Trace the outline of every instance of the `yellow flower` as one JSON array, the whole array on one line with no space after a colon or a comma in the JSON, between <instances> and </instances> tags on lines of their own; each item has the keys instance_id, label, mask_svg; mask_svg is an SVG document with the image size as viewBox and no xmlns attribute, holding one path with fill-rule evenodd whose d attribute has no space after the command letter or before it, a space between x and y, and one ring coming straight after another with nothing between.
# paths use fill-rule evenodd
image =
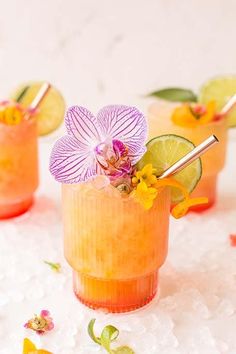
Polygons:
<instances>
[{"instance_id":1,"label":"yellow flower","mask_svg":"<svg viewBox=\"0 0 236 354\"><path fill-rule=\"evenodd\" d=\"M201 124L205 124L210 122L214 119L216 111L216 102L214 101L209 101L206 107L206 111L201 117L199 120L200 125Z\"/></svg>"},{"instance_id":2,"label":"yellow flower","mask_svg":"<svg viewBox=\"0 0 236 354\"><path fill-rule=\"evenodd\" d=\"M177 125L185 127L193 128L197 126L202 124L206 124L214 120L215 114L215 101L209 101L207 105L205 106L196 105L191 105L188 103L186 103L182 105L177 107L173 112L172 117L171 117L173 122Z\"/></svg>"},{"instance_id":3,"label":"yellow flower","mask_svg":"<svg viewBox=\"0 0 236 354\"><path fill-rule=\"evenodd\" d=\"M16 125L20 123L23 119L23 111L18 106L10 105L11 104L7 105L4 108L0 109L0 122L4 123L8 125Z\"/></svg>"},{"instance_id":4,"label":"yellow flower","mask_svg":"<svg viewBox=\"0 0 236 354\"><path fill-rule=\"evenodd\" d=\"M156 183L157 179L155 175L154 174L156 171L157 170L153 168L152 164L146 164L141 171L137 171L132 179L133 184L136 184L140 182L145 182L148 187L149 187Z\"/></svg>"},{"instance_id":5,"label":"yellow flower","mask_svg":"<svg viewBox=\"0 0 236 354\"><path fill-rule=\"evenodd\" d=\"M143 181L141 181L137 186L137 187L132 193L132 195L136 201L137 201L144 206L143 207L147 210L151 208L153 204L153 202L157 195L157 191L156 188L148 187L146 183Z\"/></svg>"},{"instance_id":6,"label":"yellow flower","mask_svg":"<svg viewBox=\"0 0 236 354\"><path fill-rule=\"evenodd\" d=\"M18 108L14 106L8 106L10 107L6 107L4 111L4 122L9 125L15 125L19 124L22 120L23 119L23 115L19 108Z\"/></svg>"},{"instance_id":7,"label":"yellow flower","mask_svg":"<svg viewBox=\"0 0 236 354\"><path fill-rule=\"evenodd\" d=\"M47 351L43 349L37 349L33 342L32 342L27 338L25 338L23 344L23 353L21 354L52 354L52 353Z\"/></svg>"}]
</instances>

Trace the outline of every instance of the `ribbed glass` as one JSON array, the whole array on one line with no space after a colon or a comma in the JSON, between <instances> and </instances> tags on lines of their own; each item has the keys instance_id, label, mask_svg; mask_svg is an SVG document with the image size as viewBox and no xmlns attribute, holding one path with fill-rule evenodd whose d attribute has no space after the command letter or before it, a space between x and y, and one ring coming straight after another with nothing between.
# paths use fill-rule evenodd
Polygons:
<instances>
[{"instance_id":1,"label":"ribbed glass","mask_svg":"<svg viewBox=\"0 0 236 354\"><path fill-rule=\"evenodd\" d=\"M33 200L33 194L38 185L38 167L37 128L35 119L28 119L16 125L9 125L0 123L0 219L3 218L12 217L21 214L29 208Z\"/></svg>"},{"instance_id":2,"label":"ribbed glass","mask_svg":"<svg viewBox=\"0 0 236 354\"><path fill-rule=\"evenodd\" d=\"M223 119L205 124L199 125L194 128L182 127L177 125L172 122L171 117L174 108L177 104L162 102L158 102L150 105L148 112L149 134L149 138L165 134L174 134L182 136L193 142L196 145L200 144L204 139L208 138L212 134L216 135L220 142L201 157L202 163L202 178L191 196L196 197L204 196L209 198L209 203L205 205L194 207L195 210L203 210L213 205L216 199L217 185L217 175L223 168L225 164L228 135L227 119Z\"/></svg>"},{"instance_id":3,"label":"ribbed glass","mask_svg":"<svg viewBox=\"0 0 236 354\"><path fill-rule=\"evenodd\" d=\"M96 190L91 183L82 184L62 185L63 203L64 235L65 255L74 272L74 289L76 294L82 302L93 308L105 308L113 312L119 312L128 311L141 306L150 301L156 293L157 285L157 276L158 270L166 258L168 242L168 232L170 203L169 190L166 188L161 191L151 209L147 211L130 197L123 198L115 188L110 186L104 190Z\"/></svg>"}]
</instances>

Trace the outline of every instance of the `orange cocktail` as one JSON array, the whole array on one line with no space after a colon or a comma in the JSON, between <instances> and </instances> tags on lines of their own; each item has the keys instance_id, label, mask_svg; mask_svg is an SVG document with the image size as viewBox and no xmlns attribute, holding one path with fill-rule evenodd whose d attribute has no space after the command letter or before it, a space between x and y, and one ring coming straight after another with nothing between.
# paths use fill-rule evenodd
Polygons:
<instances>
[{"instance_id":1,"label":"orange cocktail","mask_svg":"<svg viewBox=\"0 0 236 354\"><path fill-rule=\"evenodd\" d=\"M3 122L0 122L0 219L16 216L26 211L32 205L33 199L33 195L38 185L38 162L37 139L37 128L35 118L23 119L24 119L16 124L7 124Z\"/></svg>"},{"instance_id":2,"label":"orange cocktail","mask_svg":"<svg viewBox=\"0 0 236 354\"><path fill-rule=\"evenodd\" d=\"M151 139L156 136L164 134L174 134L182 136L188 139L197 145L209 136L213 134L216 135L219 140L219 144L214 149L209 151L201 158L202 162L202 177L196 188L191 195L194 197L204 196L208 197L208 204L193 207L194 210L203 210L208 208L213 205L216 199L217 189L217 180L219 172L223 169L225 162L227 142L227 120L223 118L193 127L186 127L175 124L171 119L173 111L179 104L161 101L150 105L148 112L149 134L149 138Z\"/></svg>"},{"instance_id":3,"label":"orange cocktail","mask_svg":"<svg viewBox=\"0 0 236 354\"><path fill-rule=\"evenodd\" d=\"M170 201L168 188L164 188L157 197L153 206L150 210L146 210L139 204L129 197L124 197L112 186L99 190L94 187L92 183L83 184L64 184L62 188L63 201L64 235L65 257L73 269L74 275L74 290L78 298L89 307L96 308L105 308L112 312L121 312L133 310L142 306L149 302L156 294L158 282L158 271L165 260L167 254Z\"/></svg>"},{"instance_id":4,"label":"orange cocktail","mask_svg":"<svg viewBox=\"0 0 236 354\"><path fill-rule=\"evenodd\" d=\"M193 180L197 183L201 173L200 162L196 161L193 168L187 167L182 177L186 187L171 178L158 179L156 166L163 167L170 156L161 155L162 148L178 144L180 139L185 151L189 151L189 140L179 137L163 142L161 136L152 147L158 154L150 155L150 147L145 145L147 134L147 125L144 115L134 107L116 105L103 107L96 116L84 107L73 106L68 109L65 118L67 133L54 144L50 160L50 171L57 181L62 183L62 195L65 257L73 270L73 282L75 294L83 303L92 308L102 308L112 312L124 312L136 309L148 303L156 295L158 284L158 273L167 256L170 206L171 199L179 201L178 189L183 200L173 208L172 215L178 219L187 212L189 206L205 202L205 198L191 199L188 192L190 178L183 178L188 174L192 175L191 184ZM174 161L179 157L168 150ZM175 187L172 195L170 187ZM151 160L145 161L151 155Z\"/></svg>"}]
</instances>

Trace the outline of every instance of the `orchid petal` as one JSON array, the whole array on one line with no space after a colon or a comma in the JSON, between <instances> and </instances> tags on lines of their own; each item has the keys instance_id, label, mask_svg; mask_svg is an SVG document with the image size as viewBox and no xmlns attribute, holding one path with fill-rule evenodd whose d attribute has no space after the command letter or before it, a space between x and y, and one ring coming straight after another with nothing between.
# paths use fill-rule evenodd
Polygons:
<instances>
[{"instance_id":1,"label":"orchid petal","mask_svg":"<svg viewBox=\"0 0 236 354\"><path fill-rule=\"evenodd\" d=\"M67 130L68 134L71 135L83 145L88 146L95 147L101 141L99 132L97 126L97 119L90 111L83 107L77 106L73 106L68 109L65 118L65 123Z\"/></svg>"},{"instance_id":2,"label":"orchid petal","mask_svg":"<svg viewBox=\"0 0 236 354\"><path fill-rule=\"evenodd\" d=\"M50 160L50 171L57 181L64 183L77 183L86 181L90 179L96 175L98 171L97 166L94 155L93 149L84 145L78 141L75 137L69 136L64 136L57 141L53 148Z\"/></svg>"},{"instance_id":3,"label":"orchid petal","mask_svg":"<svg viewBox=\"0 0 236 354\"><path fill-rule=\"evenodd\" d=\"M119 140L126 145L129 151L128 155L135 155L137 160L140 152L140 155L142 151L141 149L145 143L147 136L147 123L142 113L134 107L130 107L121 105L114 105L112 106L107 106L101 109L97 115L97 119L101 132L103 140L107 141L116 139Z\"/></svg>"},{"instance_id":4,"label":"orchid petal","mask_svg":"<svg viewBox=\"0 0 236 354\"><path fill-rule=\"evenodd\" d=\"M147 149L146 148L145 146L140 149L140 150L133 154L129 154L130 162L131 160L131 165L134 166L142 157L145 153Z\"/></svg>"}]
</instances>

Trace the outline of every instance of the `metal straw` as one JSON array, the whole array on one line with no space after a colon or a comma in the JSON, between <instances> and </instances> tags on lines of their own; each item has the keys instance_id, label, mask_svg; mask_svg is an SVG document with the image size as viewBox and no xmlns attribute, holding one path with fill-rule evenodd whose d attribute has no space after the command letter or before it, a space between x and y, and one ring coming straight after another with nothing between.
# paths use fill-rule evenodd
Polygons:
<instances>
[{"instance_id":1,"label":"metal straw","mask_svg":"<svg viewBox=\"0 0 236 354\"><path fill-rule=\"evenodd\" d=\"M30 109L36 109L44 98L48 92L51 87L51 85L47 82L45 82L41 87L38 92L36 96L30 105Z\"/></svg>"},{"instance_id":2,"label":"metal straw","mask_svg":"<svg viewBox=\"0 0 236 354\"><path fill-rule=\"evenodd\" d=\"M228 101L221 110L219 114L220 116L227 115L236 104L236 94L234 94Z\"/></svg>"},{"instance_id":3,"label":"metal straw","mask_svg":"<svg viewBox=\"0 0 236 354\"><path fill-rule=\"evenodd\" d=\"M191 151L171 166L159 176L156 178L160 179L168 177L173 175L180 171L186 167L198 158L217 143L219 142L219 141L215 135L212 135L201 143L201 144L197 146Z\"/></svg>"}]
</instances>

